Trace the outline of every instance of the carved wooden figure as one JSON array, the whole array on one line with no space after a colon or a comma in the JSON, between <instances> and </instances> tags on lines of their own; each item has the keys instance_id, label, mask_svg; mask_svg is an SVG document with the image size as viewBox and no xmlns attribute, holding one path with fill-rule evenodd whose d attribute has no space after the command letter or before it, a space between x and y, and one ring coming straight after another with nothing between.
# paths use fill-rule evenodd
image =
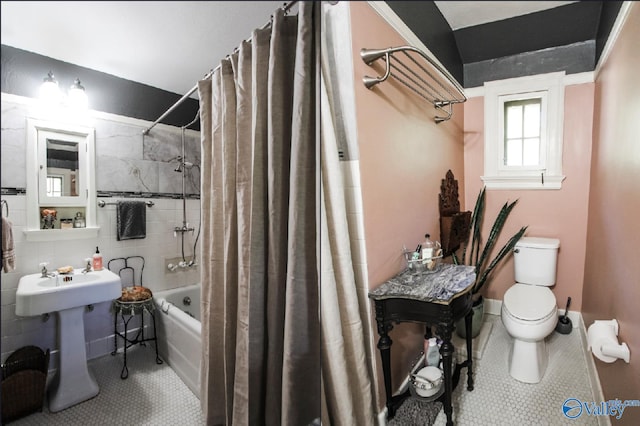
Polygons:
<instances>
[{"instance_id":1,"label":"carved wooden figure","mask_svg":"<svg viewBox=\"0 0 640 426\"><path fill-rule=\"evenodd\" d=\"M440 229L441 239L441 243L444 257L449 255L460 247L460 244L466 242L469 236L469 227L471 216L471 211L460 212L460 207L458 189L458 183L450 169L441 183L441 192L439 196Z\"/></svg>"}]
</instances>

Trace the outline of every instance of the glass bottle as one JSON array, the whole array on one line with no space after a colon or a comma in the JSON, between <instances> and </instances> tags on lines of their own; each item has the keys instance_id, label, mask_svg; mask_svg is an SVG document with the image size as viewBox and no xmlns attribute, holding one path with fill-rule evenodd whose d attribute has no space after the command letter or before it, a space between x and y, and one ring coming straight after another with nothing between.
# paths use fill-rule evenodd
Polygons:
<instances>
[{"instance_id":1,"label":"glass bottle","mask_svg":"<svg viewBox=\"0 0 640 426\"><path fill-rule=\"evenodd\" d=\"M86 225L85 220L83 216L82 212L77 212L75 218L74 217L73 227L76 228L84 228Z\"/></svg>"},{"instance_id":2,"label":"glass bottle","mask_svg":"<svg viewBox=\"0 0 640 426\"><path fill-rule=\"evenodd\" d=\"M431 257L432 258L434 254L435 244L430 238L430 234L425 234L425 241L422 246L422 255L423 263L426 264L431 261Z\"/></svg>"}]
</instances>

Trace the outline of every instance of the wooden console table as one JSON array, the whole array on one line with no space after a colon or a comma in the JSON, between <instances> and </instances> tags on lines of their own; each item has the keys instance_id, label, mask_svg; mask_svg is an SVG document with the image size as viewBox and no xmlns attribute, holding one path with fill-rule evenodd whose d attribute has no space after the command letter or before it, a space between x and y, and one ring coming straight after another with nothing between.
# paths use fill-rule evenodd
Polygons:
<instances>
[{"instance_id":1,"label":"wooden console table","mask_svg":"<svg viewBox=\"0 0 640 426\"><path fill-rule=\"evenodd\" d=\"M420 272L407 269L369 293L369 298L374 300L378 333L380 337L377 345L382 359L388 417L393 418L396 409L407 395L393 397L390 364L390 350L392 341L388 334L393 328L392 322L418 322L426 324L429 335L431 326L436 326L436 333L443 341L440 351L443 361L445 391L443 404L448 424L453 426L451 396L453 388L452 377L452 357L454 350L451 340L454 323L464 317L466 329L467 360L458 366L467 368L467 390L473 391L471 322L472 314L472 287L475 280L475 268L470 266L440 264L436 270Z\"/></svg>"}]
</instances>

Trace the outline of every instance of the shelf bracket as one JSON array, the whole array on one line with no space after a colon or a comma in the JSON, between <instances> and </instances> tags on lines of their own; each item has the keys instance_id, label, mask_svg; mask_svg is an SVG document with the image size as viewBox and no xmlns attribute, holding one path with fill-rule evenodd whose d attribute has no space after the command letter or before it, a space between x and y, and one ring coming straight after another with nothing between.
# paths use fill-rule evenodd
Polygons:
<instances>
[{"instance_id":1,"label":"shelf bracket","mask_svg":"<svg viewBox=\"0 0 640 426\"><path fill-rule=\"evenodd\" d=\"M453 112L453 104L465 102L467 99L464 94L464 90L447 71L420 49L410 46L402 46L384 49L362 49L360 53L362 60L371 67L376 61L381 60L385 62L385 70L383 75L377 77L363 76L363 82L366 88L371 89L378 84L392 77L418 95L433 105L435 109L445 114L434 116L436 124L451 119Z\"/></svg>"}]
</instances>

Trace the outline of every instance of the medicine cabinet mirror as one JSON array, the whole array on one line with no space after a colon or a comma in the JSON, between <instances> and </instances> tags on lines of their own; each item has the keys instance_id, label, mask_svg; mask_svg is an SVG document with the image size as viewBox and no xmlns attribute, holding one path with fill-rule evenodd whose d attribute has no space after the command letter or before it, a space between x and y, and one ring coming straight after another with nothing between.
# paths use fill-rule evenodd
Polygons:
<instances>
[{"instance_id":1,"label":"medicine cabinet mirror","mask_svg":"<svg viewBox=\"0 0 640 426\"><path fill-rule=\"evenodd\" d=\"M28 240L39 241L97 237L96 214L95 165L95 140L93 128L73 124L59 123L29 118L27 124L27 226L25 232ZM84 228L75 228L65 226L69 218L73 218L79 212L85 219ZM53 222L50 213L47 225L43 226L43 213L55 211Z\"/></svg>"}]
</instances>

